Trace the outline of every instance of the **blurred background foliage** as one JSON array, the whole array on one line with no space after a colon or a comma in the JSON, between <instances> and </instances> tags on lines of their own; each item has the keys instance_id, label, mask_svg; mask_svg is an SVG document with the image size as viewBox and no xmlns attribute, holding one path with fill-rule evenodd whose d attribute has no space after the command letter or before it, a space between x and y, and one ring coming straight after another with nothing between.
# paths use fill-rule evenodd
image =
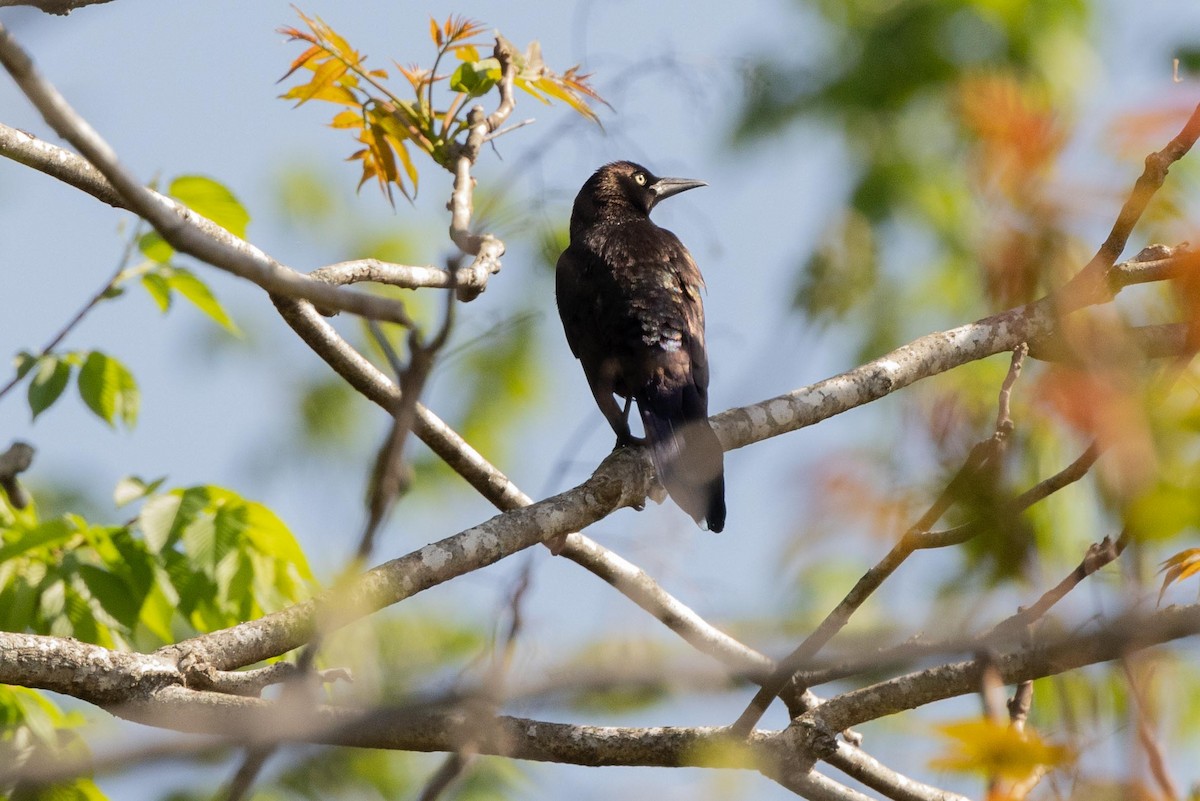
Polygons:
<instances>
[{"instance_id":1,"label":"blurred background foliage","mask_svg":"<svg viewBox=\"0 0 1200 801\"><path fill-rule=\"evenodd\" d=\"M836 140L846 167L836 185L807 188L824 198L827 216L814 247L797 241L789 288L791 315L866 361L930 330L949 327L1038 298L1087 262L1132 184L1132 167L1113 182L1080 167L1074 149L1102 147L1128 167L1176 133L1190 108L1148 103L1099 132L1078 104L1104 61L1094 44L1098 7L1093 3L1025 0L815 0L792 4L776 24L808 29L815 47L745 53L744 93L727 121L727 148L743 152L803 127ZM1117 565L1090 579L1074 609L1138 599L1155 590L1157 563L1195 542L1200 518L1200 452L1194 369L1173 380L1128 349L1128 325L1177 320L1181 309L1168 288L1141 287L1068 329L1071 364L1027 362L1012 399L1016 431L996 479L973 487L943 523L990 520L985 532L900 586L950 614L929 624L941 635L986 625L1061 579L1094 541L1128 528L1134 544ZM254 503L211 486L152 493L134 520L118 526L91 522L119 515L108 501L34 487L45 515L4 510L4 548L26 543L0 571L0 611L8 628L69 634L89 641L149 648L167 639L224 625L307 594L307 567L293 575L270 561L270 548L240 536L223 507L251 508ZM1009 365L999 358L969 365L907 390L906 403L881 403L881 437L830 450L796 472L798 518L778 546L787 591L761 616L719 620L722 626L771 653L784 653L833 607L857 577L929 504L995 422L996 395ZM553 291L550 267L563 247L570 197L534 196L518 181L480 181L476 222L540 264L519 274L520 290L505 289L506 272L489 292L506 293L502 311L463 316L431 379L438 413L491 461L507 464L554 395L544 341L560 335L540 300ZM365 472L385 427L381 414L315 360L265 359L284 350L283 335L235 312L241 340L212 325L196 341L209 358L251 357L293 389L294 408L267 421L245 458L251 470L278 482L292 475L273 466L282 461ZM498 632L446 604L421 599L339 633L326 647L359 681L332 691L346 700L402 702L442 692L491 669ZM364 220L347 200L351 175L298 162L275 176L275 215L318 265L323 254L421 264L447 258L440 210ZM254 798L413 798L441 758L340 749L295 749L267 770ZM1133 720L1126 676L1120 666L1102 666L1038 682L1032 720L1045 736L1081 749ZM1 747L26 760L40 747L80 747L60 732L75 720L31 693L0 691ZM1134 238L1173 244L1189 238L1198 170L1194 154L1174 168ZM1200 723L1194 662L1156 655L1153 686L1182 699L1170 712L1172 747L1194 748ZM648 682L628 688L588 688L516 710L639 712L671 699L670 687ZM872 603L859 612L828 655L906 639L915 624L901 604ZM1067 465L1094 439L1108 451L1092 476L1015 517L999 513L1004 501ZM563 660L569 668L612 662L653 668L686 651L632 634L581 647ZM477 761L446 798L523 797L527 765L485 758ZM434 507L461 497L463 483L423 449L415 449L413 502ZM388 364L360 322L336 318L338 330L387 373ZM416 319L433 326L442 308L436 295L379 289L403 298ZM1059 777L1093 789L1112 779L1085 761ZM1183 76L1200 67L1200 47L1175 52ZM168 792L177 801L213 797L205 786ZM205 605L178 605L180 589L209 597ZM140 603L123 606L113 582L124 582ZM868 558L845 545L847 533L867 543ZM73 797L97 797L90 780L79 781ZM882 730L915 725L888 720ZM611 97L601 73L595 86Z\"/></svg>"}]
</instances>

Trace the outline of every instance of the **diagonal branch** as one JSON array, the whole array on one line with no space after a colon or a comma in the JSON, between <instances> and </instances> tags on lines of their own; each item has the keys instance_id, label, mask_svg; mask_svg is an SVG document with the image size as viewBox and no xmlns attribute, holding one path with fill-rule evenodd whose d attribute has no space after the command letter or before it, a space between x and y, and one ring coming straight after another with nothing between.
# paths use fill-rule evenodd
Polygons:
<instances>
[{"instance_id":1,"label":"diagonal branch","mask_svg":"<svg viewBox=\"0 0 1200 801\"><path fill-rule=\"evenodd\" d=\"M994 470L1013 428L1009 408L1011 390L1020 375L1027 349L1022 342L1014 349L1009 371L999 391L997 420L993 435L975 445L962 466L927 511L911 526L883 559L864 574L843 599L799 645L779 663L732 727L734 734L741 737L747 735L798 670L818 653L849 621L851 617L861 606L908 557L922 546L922 538L962 494L965 487L985 470Z\"/></svg>"}]
</instances>

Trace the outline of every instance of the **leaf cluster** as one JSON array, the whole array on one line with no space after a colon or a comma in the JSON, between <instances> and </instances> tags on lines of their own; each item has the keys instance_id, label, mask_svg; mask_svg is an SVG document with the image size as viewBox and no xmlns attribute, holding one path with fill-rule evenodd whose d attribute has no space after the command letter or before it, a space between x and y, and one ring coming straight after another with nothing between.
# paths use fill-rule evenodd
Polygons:
<instances>
[{"instance_id":1,"label":"leaf cluster","mask_svg":"<svg viewBox=\"0 0 1200 801\"><path fill-rule=\"evenodd\" d=\"M467 103L494 90L503 78L500 56L482 57L477 39L485 26L463 16L449 16L441 25L430 19L430 36L436 51L430 69L394 62L396 74L409 84L404 90L391 88L389 70L365 66L366 57L320 17L311 17L297 10L308 31L286 26L279 31L290 39L310 45L291 63L281 82L301 70L310 73L307 80L288 89L281 97L300 105L318 99L344 108L332 118L331 127L351 132L360 146L348 159L361 162L360 186L373 179L392 204L394 188L411 201L418 191L419 173L410 148L423 153L448 170L452 171L470 123ZM545 103L557 98L588 119L597 120L589 101L604 102L574 66L560 75L546 67L536 41L522 54L497 35L497 48L505 46L513 67L513 85ZM451 55L460 63L449 75L438 72L444 58ZM440 83L448 92L434 93Z\"/></svg>"},{"instance_id":2,"label":"leaf cluster","mask_svg":"<svg viewBox=\"0 0 1200 801\"><path fill-rule=\"evenodd\" d=\"M130 477L119 483L114 496L118 506L141 501L141 511L124 525L100 525L74 513L43 521L34 502L19 511L0 497L0 629L73 638L110 648L147 650L194 634L227 627L308 596L314 579L300 547L286 525L266 507L221 487L203 486L160 491L163 479L150 482Z\"/></svg>"}]
</instances>

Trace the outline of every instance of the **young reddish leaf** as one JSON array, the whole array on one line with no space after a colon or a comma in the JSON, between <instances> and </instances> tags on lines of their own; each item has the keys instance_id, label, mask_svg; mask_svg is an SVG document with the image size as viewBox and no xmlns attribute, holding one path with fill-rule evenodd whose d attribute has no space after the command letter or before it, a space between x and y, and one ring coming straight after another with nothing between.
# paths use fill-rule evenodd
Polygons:
<instances>
[{"instance_id":1,"label":"young reddish leaf","mask_svg":"<svg viewBox=\"0 0 1200 801\"><path fill-rule=\"evenodd\" d=\"M410 83L414 90L419 93L426 84L430 76L430 72L421 68L415 64L409 67L405 67L397 62L394 62L401 73Z\"/></svg>"},{"instance_id":2,"label":"young reddish leaf","mask_svg":"<svg viewBox=\"0 0 1200 801\"><path fill-rule=\"evenodd\" d=\"M430 31L433 42L440 48L443 44L443 34L436 21L431 15L430 20Z\"/></svg>"},{"instance_id":3,"label":"young reddish leaf","mask_svg":"<svg viewBox=\"0 0 1200 801\"><path fill-rule=\"evenodd\" d=\"M460 16L448 18L446 24L446 34L450 45L460 44L465 40L481 32L484 28L483 24L479 22L460 15Z\"/></svg>"},{"instance_id":4,"label":"young reddish leaf","mask_svg":"<svg viewBox=\"0 0 1200 801\"><path fill-rule=\"evenodd\" d=\"M289 65L289 70L276 82L281 82L291 76L294 72L302 67L306 67L311 69L315 69L315 65L309 62L315 57L324 54L325 50L319 45L314 44L306 50ZM280 29L281 33L289 34L293 40L300 39L311 41L311 37L305 35L294 29Z\"/></svg>"}]
</instances>

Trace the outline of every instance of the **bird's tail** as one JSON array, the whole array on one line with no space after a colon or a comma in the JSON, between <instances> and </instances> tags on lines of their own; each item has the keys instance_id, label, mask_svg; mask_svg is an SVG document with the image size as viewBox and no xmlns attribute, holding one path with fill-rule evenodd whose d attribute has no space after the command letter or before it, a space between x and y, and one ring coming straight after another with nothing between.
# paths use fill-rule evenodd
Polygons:
<instances>
[{"instance_id":1,"label":"bird's tail","mask_svg":"<svg viewBox=\"0 0 1200 801\"><path fill-rule=\"evenodd\" d=\"M706 410L679 398L678 393L653 391L638 400L639 410L660 479L672 499L698 523L705 521L709 530L715 533L724 529L726 513L724 491L723 450L707 419Z\"/></svg>"}]
</instances>

